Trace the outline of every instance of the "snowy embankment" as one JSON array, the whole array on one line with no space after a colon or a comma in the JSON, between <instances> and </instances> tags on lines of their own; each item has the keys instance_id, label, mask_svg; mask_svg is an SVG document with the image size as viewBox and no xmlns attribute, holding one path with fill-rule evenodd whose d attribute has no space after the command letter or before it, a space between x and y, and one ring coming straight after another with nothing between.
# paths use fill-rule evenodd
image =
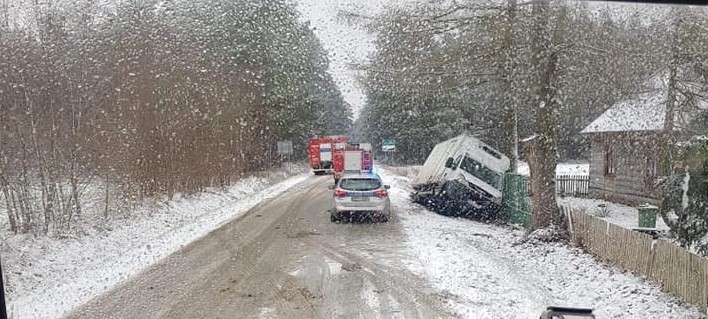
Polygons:
<instances>
[{"instance_id":1,"label":"snowy embankment","mask_svg":"<svg viewBox=\"0 0 708 319\"><path fill-rule=\"evenodd\" d=\"M618 268L600 263L578 249L559 243L532 243L518 244L523 235L523 231L461 219L449 218L432 213L410 202L408 198L411 189L408 178L394 174L394 169L380 171L384 180L393 187L390 192L393 205L406 233L408 255L415 256L406 262L409 269L429 280L451 309L464 318L497 318L501 314L510 318L537 318L547 305L559 305L595 308L597 318L702 318L697 309L680 305L677 299L661 292L660 288ZM399 173L406 170L396 169Z\"/></svg>"},{"instance_id":2,"label":"snowy embankment","mask_svg":"<svg viewBox=\"0 0 708 319\"><path fill-rule=\"evenodd\" d=\"M179 249L240 215L264 200L274 197L306 179L310 176L300 169L292 172L281 171L268 173L266 177L248 177L225 189L213 189L191 198L182 198L158 205L145 205L132 212L130 218L110 220L99 226L85 227L93 231L69 239L3 234L2 255L8 288L9 310L14 318L57 318L79 305L100 294Z\"/></svg>"}]
</instances>

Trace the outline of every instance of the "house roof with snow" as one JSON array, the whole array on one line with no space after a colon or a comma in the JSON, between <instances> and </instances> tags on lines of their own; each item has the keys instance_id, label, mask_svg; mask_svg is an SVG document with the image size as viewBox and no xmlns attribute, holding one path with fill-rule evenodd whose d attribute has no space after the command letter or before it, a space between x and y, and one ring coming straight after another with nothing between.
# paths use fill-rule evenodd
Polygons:
<instances>
[{"instance_id":1,"label":"house roof with snow","mask_svg":"<svg viewBox=\"0 0 708 319\"><path fill-rule=\"evenodd\" d=\"M663 130L666 110L665 99L666 95L658 93L654 93L644 94L635 99L623 101L612 106L599 117L587 126L581 133L621 132L632 131L658 131Z\"/></svg>"},{"instance_id":2,"label":"house roof with snow","mask_svg":"<svg viewBox=\"0 0 708 319\"><path fill-rule=\"evenodd\" d=\"M648 85L651 88L648 93L642 93L633 98L615 104L607 110L600 116L581 131L582 134L612 132L621 132L662 131L664 127L664 123L666 112L666 100L667 94L665 82L655 78L650 81ZM674 122L674 130L681 130L686 127L692 118L694 118L690 112L683 111L681 105L685 105L686 98L678 94L677 99ZM693 104L700 104L699 108L705 107L705 101L697 101Z\"/></svg>"}]
</instances>

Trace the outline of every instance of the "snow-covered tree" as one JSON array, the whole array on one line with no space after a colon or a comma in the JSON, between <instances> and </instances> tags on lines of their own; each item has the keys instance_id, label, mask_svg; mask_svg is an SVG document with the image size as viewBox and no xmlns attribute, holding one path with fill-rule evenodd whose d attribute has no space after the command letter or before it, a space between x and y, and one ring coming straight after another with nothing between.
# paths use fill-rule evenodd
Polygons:
<instances>
[{"instance_id":1,"label":"snow-covered tree","mask_svg":"<svg viewBox=\"0 0 708 319\"><path fill-rule=\"evenodd\" d=\"M0 1L0 188L0 200L8 213L13 231L70 229L73 220L82 216L81 194L84 182L99 179L106 185L106 204L111 193L109 187L120 190L130 200L161 194L197 192L208 186L226 185L243 174L269 167L275 163L275 141L290 139L303 157L308 133L313 130L332 131L338 126L345 130L351 128L351 113L329 74L326 53L308 25L300 20L293 4L279 0L253 1L123 1L99 7L93 2L80 0L68 7L59 2L41 2L20 15L25 23L7 23L4 7ZM106 218L113 211L106 206Z\"/></svg>"},{"instance_id":2,"label":"snow-covered tree","mask_svg":"<svg viewBox=\"0 0 708 319\"><path fill-rule=\"evenodd\" d=\"M708 141L701 138L692 140L682 146L679 155L685 165L685 169L677 171L670 175L663 186L666 196L661 209L665 211L666 221L682 246L693 250L704 256L708 256Z\"/></svg>"}]
</instances>

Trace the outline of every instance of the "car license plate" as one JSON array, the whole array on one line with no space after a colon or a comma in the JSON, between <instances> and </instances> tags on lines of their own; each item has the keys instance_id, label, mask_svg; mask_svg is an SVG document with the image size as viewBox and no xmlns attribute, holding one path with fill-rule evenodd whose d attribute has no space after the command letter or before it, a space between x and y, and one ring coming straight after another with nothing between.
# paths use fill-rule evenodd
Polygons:
<instances>
[{"instance_id":1,"label":"car license plate","mask_svg":"<svg viewBox=\"0 0 708 319\"><path fill-rule=\"evenodd\" d=\"M361 196L363 197L352 197L352 201L362 202L367 201L370 199L367 197Z\"/></svg>"}]
</instances>

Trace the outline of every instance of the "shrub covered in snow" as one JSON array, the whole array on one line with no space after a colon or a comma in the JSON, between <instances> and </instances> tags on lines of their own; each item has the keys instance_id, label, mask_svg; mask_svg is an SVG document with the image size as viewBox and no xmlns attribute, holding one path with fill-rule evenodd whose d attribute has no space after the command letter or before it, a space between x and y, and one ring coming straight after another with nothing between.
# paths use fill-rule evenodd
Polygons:
<instances>
[{"instance_id":1,"label":"shrub covered in snow","mask_svg":"<svg viewBox=\"0 0 708 319\"><path fill-rule=\"evenodd\" d=\"M708 141L697 141L684 147L682 153L686 166L684 171L675 173L668 177L664 183L664 199L662 205L662 216L671 228L681 246L691 249L704 256L708 256Z\"/></svg>"}]
</instances>

